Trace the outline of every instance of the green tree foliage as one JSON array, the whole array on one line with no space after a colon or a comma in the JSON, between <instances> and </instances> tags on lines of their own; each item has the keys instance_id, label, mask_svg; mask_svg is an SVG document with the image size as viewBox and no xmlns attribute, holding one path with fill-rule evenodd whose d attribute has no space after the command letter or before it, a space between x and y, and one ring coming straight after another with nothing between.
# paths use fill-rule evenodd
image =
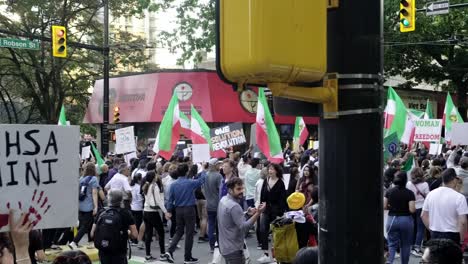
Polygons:
<instances>
[{"instance_id":1,"label":"green tree foliage","mask_svg":"<svg viewBox=\"0 0 468 264\"><path fill-rule=\"evenodd\" d=\"M41 41L40 50L25 50L6 48L0 48L0 121L12 123L45 123L56 124L62 103L66 106L72 125L81 123L90 95L90 90L96 78L103 77L103 57L101 52L68 46L68 58L54 58L51 54L51 42ZM102 46L103 40L102 1L96 0L9 0L6 12L0 13L0 37L7 38L21 38L7 33L11 32L25 36L34 36L51 37L51 25L64 25L67 29L67 43L74 42ZM113 30L111 22L111 34L110 38L111 54L111 74L117 74L127 68L147 69L145 52L145 40L124 32ZM129 16L140 16L146 8L153 11L159 8L157 4L152 4L150 0L113 0L109 2L112 17Z\"/></svg>"}]
</instances>

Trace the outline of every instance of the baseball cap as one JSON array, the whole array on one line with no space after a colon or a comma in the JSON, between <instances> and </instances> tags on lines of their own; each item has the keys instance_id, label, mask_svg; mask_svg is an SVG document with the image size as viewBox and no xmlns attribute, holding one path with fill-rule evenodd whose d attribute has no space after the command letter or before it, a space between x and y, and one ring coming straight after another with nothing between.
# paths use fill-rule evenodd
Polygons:
<instances>
[{"instance_id":1,"label":"baseball cap","mask_svg":"<svg viewBox=\"0 0 468 264\"><path fill-rule=\"evenodd\" d=\"M217 158L213 158L208 161L209 165L217 165L215 164L219 161L218 160Z\"/></svg>"},{"instance_id":2,"label":"baseball cap","mask_svg":"<svg viewBox=\"0 0 468 264\"><path fill-rule=\"evenodd\" d=\"M305 195L302 193L298 192L294 192L287 198L287 202L290 209L295 210L301 209L304 206L305 202Z\"/></svg>"}]
</instances>

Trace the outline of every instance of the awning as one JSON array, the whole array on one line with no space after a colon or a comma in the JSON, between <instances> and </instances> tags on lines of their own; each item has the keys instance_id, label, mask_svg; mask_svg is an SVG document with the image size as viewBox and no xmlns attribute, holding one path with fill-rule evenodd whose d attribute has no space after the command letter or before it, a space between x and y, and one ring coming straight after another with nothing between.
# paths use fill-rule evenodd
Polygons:
<instances>
[{"instance_id":1,"label":"awning","mask_svg":"<svg viewBox=\"0 0 468 264\"><path fill-rule=\"evenodd\" d=\"M109 119L112 124L114 106L118 106L120 110L120 123L161 122L173 92L177 92L181 111L190 114L191 103L198 110L206 122L228 123L232 122L255 123L256 91L248 90L242 93L234 92L231 86L222 82L214 71L167 71L110 78L110 94ZM84 119L84 123L98 124L102 122L103 79L96 81L91 99ZM296 118L276 115L274 120L279 124L294 124ZM318 118L305 118L306 124L318 124Z\"/></svg>"}]
</instances>

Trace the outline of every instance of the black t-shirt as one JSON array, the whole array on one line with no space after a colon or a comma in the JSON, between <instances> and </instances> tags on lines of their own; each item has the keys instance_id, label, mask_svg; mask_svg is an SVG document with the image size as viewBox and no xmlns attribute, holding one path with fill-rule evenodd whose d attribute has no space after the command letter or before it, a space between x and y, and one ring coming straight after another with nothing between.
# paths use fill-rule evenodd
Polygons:
<instances>
[{"instance_id":1,"label":"black t-shirt","mask_svg":"<svg viewBox=\"0 0 468 264\"><path fill-rule=\"evenodd\" d=\"M404 187L403 188L399 187L394 187L386 191L385 197L388 201L389 213L390 216L407 216L412 214L409 210L409 201L415 201L415 196L413 192Z\"/></svg>"},{"instance_id":2,"label":"black t-shirt","mask_svg":"<svg viewBox=\"0 0 468 264\"><path fill-rule=\"evenodd\" d=\"M111 208L115 208L119 210L119 213L122 218L121 217L122 227L122 234L126 237L124 237L123 241L128 241L128 232L126 232L129 228L131 225L135 225L135 221L132 214L130 210L124 208L116 207L110 207ZM97 224L99 217L105 210L109 208L109 207L107 207L100 210L94 220L94 224ZM126 242L124 247L125 249L127 245Z\"/></svg>"},{"instance_id":3,"label":"black t-shirt","mask_svg":"<svg viewBox=\"0 0 468 264\"><path fill-rule=\"evenodd\" d=\"M30 258L32 264L36 264L37 262L35 255L35 252L39 250L43 250L42 236L40 231L38 230L31 230L29 234L29 246L28 250Z\"/></svg>"}]
</instances>

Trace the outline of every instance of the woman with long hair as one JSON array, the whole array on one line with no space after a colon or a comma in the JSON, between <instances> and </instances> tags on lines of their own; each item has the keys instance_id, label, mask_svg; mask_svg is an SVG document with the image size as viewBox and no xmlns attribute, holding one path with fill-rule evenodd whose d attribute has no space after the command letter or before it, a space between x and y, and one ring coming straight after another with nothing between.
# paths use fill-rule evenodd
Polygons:
<instances>
[{"instance_id":1,"label":"woman with long hair","mask_svg":"<svg viewBox=\"0 0 468 264\"><path fill-rule=\"evenodd\" d=\"M164 230L161 213L165 214L166 219L168 219L169 215L164 204L164 189L160 177L151 169L146 175L142 188L145 197L144 212L143 216L145 225L145 239L146 255L145 259L148 261L153 261L156 259L151 254L151 242L153 235L153 230L155 227L158 233L160 251L161 255L159 260L166 260L163 256L165 253L165 249Z\"/></svg>"},{"instance_id":2,"label":"woman with long hair","mask_svg":"<svg viewBox=\"0 0 468 264\"><path fill-rule=\"evenodd\" d=\"M387 224L386 228L389 251L389 256L386 262L392 264L396 254L396 250L400 247L401 261L402 264L408 264L409 262L411 246L413 238L413 232L414 224L412 214L416 212L415 203L415 197L414 193L406 188L407 178L406 172L400 172L396 174L393 183L396 186L386 191L384 199L384 210L389 210Z\"/></svg>"},{"instance_id":3,"label":"woman with long hair","mask_svg":"<svg viewBox=\"0 0 468 264\"><path fill-rule=\"evenodd\" d=\"M136 173L130 183L130 185L132 189L131 194L132 192L131 212L135 220L135 223L138 231L139 230L143 221L143 211L144 201L143 197L141 193L141 185L140 185L142 178L142 174L140 173ZM133 241L134 246L136 243L138 246L138 238ZM142 247L143 242L144 241L140 240L140 247Z\"/></svg>"},{"instance_id":4,"label":"woman with long hair","mask_svg":"<svg viewBox=\"0 0 468 264\"><path fill-rule=\"evenodd\" d=\"M284 183L282 179L283 177L283 172L280 165L271 163L268 167L268 178L264 181L261 192L261 203L266 203L266 208L261 217L261 245L264 255L258 259L258 262L263 263L269 263L274 261L269 254L269 234L271 222L278 217L283 216L287 209L286 198L286 191Z\"/></svg>"},{"instance_id":5,"label":"woman with long hair","mask_svg":"<svg viewBox=\"0 0 468 264\"><path fill-rule=\"evenodd\" d=\"M309 167L309 165L305 165L303 169L303 175L297 182L296 191L300 192L304 194L306 198L306 205L310 200L310 194L308 190L308 185L312 184L315 186L317 183L316 175L314 170Z\"/></svg>"},{"instance_id":6,"label":"woman with long hair","mask_svg":"<svg viewBox=\"0 0 468 264\"><path fill-rule=\"evenodd\" d=\"M415 221L416 236L415 236L413 249L411 253L416 256L421 257L423 253L421 249L423 239L425 231L425 227L421 217L422 209L424 202L425 198L429 193L430 191L428 183L424 181L424 172L422 168L415 168L410 172L411 180L406 183L406 188L410 190L414 193L416 199L415 204L416 211L413 216Z\"/></svg>"}]
</instances>

